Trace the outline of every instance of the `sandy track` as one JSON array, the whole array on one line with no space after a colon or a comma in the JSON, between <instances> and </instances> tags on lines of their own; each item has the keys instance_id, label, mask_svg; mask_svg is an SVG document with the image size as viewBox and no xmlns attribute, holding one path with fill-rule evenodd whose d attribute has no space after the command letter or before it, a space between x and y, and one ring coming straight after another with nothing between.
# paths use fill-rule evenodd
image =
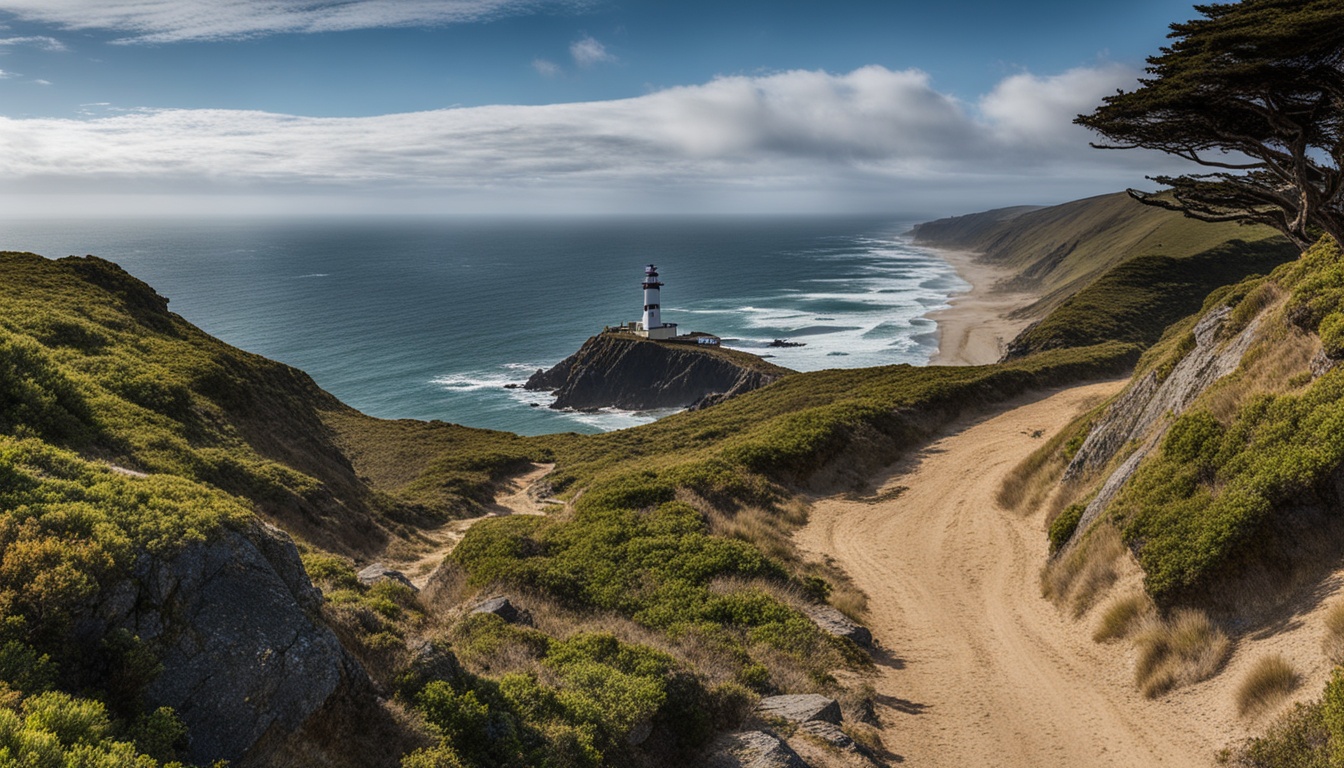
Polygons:
<instances>
[{"instance_id":1,"label":"sandy track","mask_svg":"<svg viewBox=\"0 0 1344 768\"><path fill-rule=\"evenodd\" d=\"M1186 696L1150 702L1134 691L1122 646L1091 643L1088 623L1072 621L1040 596L1037 576L1047 554L1040 516L1022 518L998 508L992 499L1004 474L1074 416L1122 386L1113 381L1033 395L1009 404L999 414L965 422L884 477L879 491L907 486L897 498L876 504L827 498L816 503L809 524L796 535L802 549L831 555L870 596L870 624L881 645L877 686L888 747L911 766L1206 766L1230 736L1223 718L1197 715Z\"/></svg>"}]
</instances>

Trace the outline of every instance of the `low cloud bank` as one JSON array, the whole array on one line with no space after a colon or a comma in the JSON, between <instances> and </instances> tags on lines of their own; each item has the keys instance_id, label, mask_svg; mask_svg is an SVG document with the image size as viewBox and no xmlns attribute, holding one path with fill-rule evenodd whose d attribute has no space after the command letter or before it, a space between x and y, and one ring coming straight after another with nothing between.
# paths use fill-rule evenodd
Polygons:
<instances>
[{"instance_id":1,"label":"low cloud bank","mask_svg":"<svg viewBox=\"0 0 1344 768\"><path fill-rule=\"evenodd\" d=\"M959 195L992 203L1010 192L1018 203L1135 185L1169 161L1148 153L1091 150L1088 133L1070 123L1075 114L1092 110L1102 96L1132 84L1137 73L1119 66L1079 69L1051 77L1013 74L973 105L937 92L924 72L869 66L844 74L795 70L759 77L722 77L701 85L671 88L631 99L541 106L489 106L356 118L316 118L232 110L145 110L86 120L0 118L0 193L20 192L268 194L306 193L354 197L420 197L464 201L483 211L525 203L545 210L601 210L611 205L636 210L792 207L829 206L840 210L867 200L883 206Z\"/></svg>"}]
</instances>

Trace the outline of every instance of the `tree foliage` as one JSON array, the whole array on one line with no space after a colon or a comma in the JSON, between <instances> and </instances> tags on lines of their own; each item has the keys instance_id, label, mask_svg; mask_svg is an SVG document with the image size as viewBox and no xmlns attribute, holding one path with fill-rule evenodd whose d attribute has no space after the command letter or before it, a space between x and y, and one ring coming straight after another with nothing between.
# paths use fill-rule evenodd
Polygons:
<instances>
[{"instance_id":1,"label":"tree foliage","mask_svg":"<svg viewBox=\"0 0 1344 768\"><path fill-rule=\"evenodd\" d=\"M1079 116L1075 122L1103 134L1111 143L1093 145L1111 149L1143 148L1161 150L1208 168L1208 172L1149 178L1170 188L1165 193L1130 192L1142 202L1182 212L1200 220L1257 222L1275 227L1305 251L1322 231L1344 243L1344 38L1344 5L1336 0L1245 0L1239 3L1194 6L1203 18L1171 25L1173 42L1148 60L1147 74L1138 89L1109 96L1092 114Z\"/></svg>"}]
</instances>

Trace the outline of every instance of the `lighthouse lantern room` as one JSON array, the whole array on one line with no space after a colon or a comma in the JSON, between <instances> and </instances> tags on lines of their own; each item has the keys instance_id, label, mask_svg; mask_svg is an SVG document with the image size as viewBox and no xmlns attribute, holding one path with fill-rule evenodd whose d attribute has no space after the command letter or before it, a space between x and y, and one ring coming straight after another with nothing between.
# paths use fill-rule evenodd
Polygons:
<instances>
[{"instance_id":1,"label":"lighthouse lantern room","mask_svg":"<svg viewBox=\"0 0 1344 768\"><path fill-rule=\"evenodd\" d=\"M651 339L667 339L677 336L677 325L662 323L660 309L660 287L664 284L659 281L659 276L655 265L651 264L645 268L645 277L642 284L644 301L642 321L638 326L637 334Z\"/></svg>"}]
</instances>

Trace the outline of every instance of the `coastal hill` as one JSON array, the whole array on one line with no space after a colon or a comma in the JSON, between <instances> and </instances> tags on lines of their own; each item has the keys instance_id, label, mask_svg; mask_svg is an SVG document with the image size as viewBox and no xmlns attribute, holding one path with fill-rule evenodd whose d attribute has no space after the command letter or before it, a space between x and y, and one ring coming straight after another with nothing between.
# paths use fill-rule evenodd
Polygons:
<instances>
[{"instance_id":1,"label":"coastal hill","mask_svg":"<svg viewBox=\"0 0 1344 768\"><path fill-rule=\"evenodd\" d=\"M794 372L752 354L708 344L650 340L628 333L605 332L587 340L578 351L548 370L538 370L524 385L527 390L554 390L555 400L550 407L581 409L612 407L630 410L694 407L704 407L764 386Z\"/></svg>"},{"instance_id":2,"label":"coastal hill","mask_svg":"<svg viewBox=\"0 0 1344 768\"><path fill-rule=\"evenodd\" d=\"M1061 336L995 365L891 367L784 374L770 385L632 429L602 434L524 437L436 422L374 420L342 404L299 371L230 347L179 318L153 289L104 260L0 253L0 673L0 719L59 760L78 752L149 766L170 762L358 766L650 766L745 763L766 752L815 766L866 766L964 757L968 763L1150 764L1157 743L1165 761L1192 766L1321 690L1331 666L1320 650L1344 548L1333 521L1344 451L1339 445L1340 254L1330 245L1244 280L1257 261L1291 257L1253 231L1095 214L1124 200L1114 195L1050 214L1060 233L1014 229L1011 249L985 249L1009 283L1038 290L1043 327L1065 310L1087 334ZM1156 280L1137 298L1079 301L1148 257L1184 262L1234 241L1264 244L1165 330L1098 338L1119 313L1179 311L1190 282ZM1297 682L1241 711L1241 683L1277 652ZM976 238L1055 210L1040 208L970 228ZM83 730L53 730L53 713L80 711ZM1328 731L1318 703L1299 722Z\"/></svg>"},{"instance_id":3,"label":"coastal hill","mask_svg":"<svg viewBox=\"0 0 1344 768\"><path fill-rule=\"evenodd\" d=\"M1008 313L1011 319L1030 323L1005 349L1010 358L1042 350L1093 344L1110 340L1152 345L1170 324L1197 311L1210 291L1254 274L1264 274L1297 256L1297 249L1269 227L1196 222L1174 212L1140 204L1124 193L1114 193L1043 208L1018 207L943 219L917 225L912 231L916 244L975 253L976 262L991 268L996 290L1024 294L1027 298Z\"/></svg>"}]
</instances>

